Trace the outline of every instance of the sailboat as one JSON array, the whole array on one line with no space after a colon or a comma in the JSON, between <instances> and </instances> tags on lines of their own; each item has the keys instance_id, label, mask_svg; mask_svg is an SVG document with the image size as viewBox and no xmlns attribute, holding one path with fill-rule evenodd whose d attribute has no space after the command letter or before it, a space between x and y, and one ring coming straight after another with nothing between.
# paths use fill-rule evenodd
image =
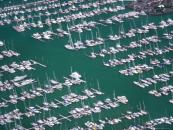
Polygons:
<instances>
[{"instance_id":1,"label":"sailboat","mask_svg":"<svg viewBox=\"0 0 173 130\"><path fill-rule=\"evenodd\" d=\"M67 43L65 46L65 48L71 50L75 50L76 48L74 46L72 38L71 33L69 30L69 28L67 24L67 28L69 35L68 45Z\"/></svg>"}]
</instances>

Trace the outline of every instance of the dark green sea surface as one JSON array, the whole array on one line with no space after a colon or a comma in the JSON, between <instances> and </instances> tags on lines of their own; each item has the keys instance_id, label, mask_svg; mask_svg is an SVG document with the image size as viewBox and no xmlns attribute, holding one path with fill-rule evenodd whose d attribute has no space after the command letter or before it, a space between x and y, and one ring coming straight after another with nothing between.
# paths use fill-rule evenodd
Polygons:
<instances>
[{"instance_id":1,"label":"dark green sea surface","mask_svg":"<svg viewBox=\"0 0 173 130\"><path fill-rule=\"evenodd\" d=\"M6 43L6 48L10 49L15 50L21 54L21 56L17 58L7 58L4 60L0 61L0 65L8 64L14 61L18 61L30 59L33 59L43 64L47 65L47 68L37 67L36 66L36 70L32 71L12 74L2 73L2 81L9 79L17 75L26 74L34 78L39 79L41 86L47 83L47 77L50 79L54 77L54 73L59 81L63 81L63 76L67 76L71 71L71 67L75 71L77 71L81 73L87 81L87 88L97 88L97 81L99 81L101 91L105 93L105 95L97 98L84 101L85 104L90 104L90 105L100 99L105 99L106 97L113 98L114 91L116 95L125 95L129 100L128 105L123 105L117 108L110 110L104 110L99 114L93 114L93 116L82 117L81 119L72 120L71 122L65 120L62 125L56 125L51 128L46 127L46 130L64 130L72 128L77 125L84 126L84 122L90 120L97 121L101 118L108 117L118 117L122 115L126 110L130 110L135 111L140 104L145 104L146 109L150 114L149 116L138 119L131 121L124 121L124 122L114 126L106 126L104 130L121 130L128 127L130 125L141 124L146 121L151 119L158 118L164 116L169 116L173 115L173 106L168 101L171 97L171 95L164 97L164 96L159 98L149 95L147 89L142 89L137 87L133 85L133 81L138 79L138 75L130 77L125 76L120 74L118 71L125 68L125 66L110 68L104 67L102 63L103 59L99 58L95 59L91 59L87 57L90 51L94 50L98 50L99 48L103 48L103 46L96 47L78 51L72 51L66 50L64 46L68 41L68 37L62 38L55 37L54 40L50 40L45 42L41 42L34 39L30 36L33 32L37 32L41 31L37 29L28 31L21 33L19 33L14 30L11 25L8 25L0 27L0 39ZM62 107L59 109L54 109L49 112L39 114L35 117L21 119L21 123L24 127L28 128L32 127L30 123L35 121L44 117L53 116L57 116L60 114L64 115L68 115L68 111L73 109L73 108L82 106L81 102L73 104L67 107ZM163 19L173 18L173 14L169 14L161 16L142 16L138 19L130 20L126 20L123 24L125 30L127 30L131 27L140 27L140 26L150 22L159 23ZM24 111L24 106L33 106L37 104L41 104L43 101L43 97L37 97L36 99L28 101L28 100L24 103L20 101L17 105L10 105L10 107L0 109L1 114L8 112L16 107ZM111 32L111 26L114 34L118 33L119 29L119 24L114 24L110 26L98 26L100 35L104 37L108 36ZM55 93L46 95L48 102L56 98L61 98L61 96L68 93L68 90L66 88L61 91L56 91ZM137 35L139 36L132 39L125 39L121 40L121 45L128 45L130 41L140 39L145 36L141 36ZM71 92L72 91L80 94L82 89L84 89L84 85L76 87L72 88ZM171 70L171 67L166 67L163 69L156 68L155 73L165 72ZM83 41L87 37L91 38L91 32L86 31L81 34ZM10 125L6 125L5 127L0 126L0 130L10 130L14 126L14 122ZM0 92L0 98L5 98L13 92L8 91L6 92ZM112 42L106 41L105 43L107 48L112 45L116 45L116 42ZM166 30L162 30L158 31L158 35L163 34L163 33L173 29L173 27L171 27ZM169 41L161 39L164 41L159 43L160 47L167 45ZM144 77L150 77L154 75L152 71L144 74ZM78 34L73 34L73 39L78 40ZM171 55L165 55L165 57L173 58L173 53L168 53ZM1 6L8 5L6 1L0 3ZM122 57L127 54L121 53L116 56ZM94 37L98 29L93 29ZM27 86L25 90L33 88L33 86ZM147 36L155 34L152 30ZM169 128L172 130L173 126L163 126ZM21 92L21 89L16 89L17 93ZM108 15L102 15L99 17L108 17ZM146 59L145 63L149 63L149 59ZM171 79L170 84L173 84L173 79ZM96 20L99 18L97 17L92 20ZM63 24L63 28L67 25ZM20 122L16 120L17 124ZM140 60L136 64L141 62ZM124 53L129 53L128 51ZM108 59L109 57L104 58ZM15 1L17 4L19 3ZM55 28L53 25L53 29ZM36 83L35 87L37 87ZM79 21L75 22L78 23Z\"/></svg>"}]
</instances>

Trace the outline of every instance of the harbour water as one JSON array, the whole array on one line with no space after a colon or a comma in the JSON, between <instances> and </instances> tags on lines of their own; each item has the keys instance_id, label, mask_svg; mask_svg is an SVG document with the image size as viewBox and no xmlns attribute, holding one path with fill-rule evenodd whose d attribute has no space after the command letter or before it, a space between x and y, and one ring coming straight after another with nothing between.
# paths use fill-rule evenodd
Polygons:
<instances>
[{"instance_id":1,"label":"harbour water","mask_svg":"<svg viewBox=\"0 0 173 130\"><path fill-rule=\"evenodd\" d=\"M126 96L128 99L128 104L124 105L124 104L116 108L106 110L105 108L101 113L97 113L77 119L63 120L60 125L55 125L52 127L45 126L45 130L68 130L76 126L85 127L84 122L89 121L98 122L99 119L104 119L105 117L112 118L116 118L120 117L129 110L134 112L139 110L140 106L145 106L145 110L150 114L146 116L128 121L129 120L124 120L120 123L116 125L107 125L103 128L106 130L122 130L131 126L145 123L145 122L156 118L173 116L173 104L169 103L169 99L171 99L171 93L167 96L157 97L147 93L150 89L143 89L133 84L133 81L137 81L139 78L139 74L131 76L126 76L119 73L119 70L125 69L125 65L113 67L107 67L103 65L103 62L108 60L111 56L106 56L105 58L99 57L94 59L87 57L93 50L96 52L102 48L105 48L111 46L115 46L119 43L122 45L129 45L130 42L135 40L137 41L145 37L156 35L156 31L150 31L147 35L140 34L132 38L125 38L118 41L105 41L104 45L97 46L75 51L66 49L65 46L69 40L68 36L62 37L55 36L52 40L45 40L43 41L37 40L31 37L32 34L37 32L41 33L46 27L42 29L33 29L22 32L17 32L12 28L15 24L11 25L0 26L0 40L5 43L5 48L13 50L21 54L19 57L6 58L0 61L0 66L11 63L14 61L19 62L25 60L31 59L47 66L48 67L35 66L35 70L19 72L19 71L13 74L5 72L1 72L1 81L9 80L19 75L26 75L35 79L39 82L24 87L26 92L34 87L43 86L48 83L48 80L55 78L60 82L64 81L63 77L69 75L72 71L76 71L80 73L85 81L87 81L86 84L79 85L70 89L65 88L60 91L56 91L34 99L28 100L24 102L20 101L16 104L10 104L8 107L0 108L0 115L7 113L16 108L23 112L26 112L25 107L41 105L45 98L49 102L53 101L56 97L59 101L63 95L67 94L71 91L78 94L82 94L82 91L86 88L93 88L98 89L98 85L101 92L104 92L104 95L82 101L77 102L66 107L64 105L58 109L52 109L48 111L37 114L33 117L28 118L24 117L18 121L16 118L15 122L4 125L0 125L0 130L11 130L16 124L20 124L26 128L32 128L31 123L44 118L52 116L57 116L61 115L65 116L69 115L69 111L77 107L82 107L82 104L93 106L91 105L99 100L103 101L107 98L113 99L114 95L119 96ZM158 25L162 20L166 20L169 18L173 18L173 14L166 14L161 16L140 16L136 19L128 19L121 23L117 23L105 25L97 25L97 27L93 29L93 34L94 40L98 34L103 38L107 38L109 34L118 34L122 26L126 33L131 28L141 28L141 26L152 22ZM173 26L162 29L157 29L158 37L162 40L159 44L160 49L161 48L169 45L169 42L173 43L173 41L162 38L163 33L167 33L173 30ZM117 14L130 11L129 9L124 9L126 10L110 14L104 14L100 16L96 16L93 18L88 18L87 21L92 20L96 21L101 18L105 19ZM161 68L157 67L154 69L154 73L157 74L168 72L173 69L173 65L169 65ZM116 55L116 57L124 57L132 52L138 54L135 52L139 51L139 48L132 50L129 50ZM85 31L80 34L82 40L91 39L91 31ZM14 92L13 90L0 92L0 98L8 99L8 96ZM159 125L155 128L166 130L165 129L173 130L173 125L163 124L165 125ZM164 58L173 58L173 52L170 52L161 56L156 56L156 58L161 60ZM144 63L149 64L151 58L149 55L146 59L135 61L135 64ZM153 71L148 71L141 75L144 77L151 77L153 76ZM79 33L72 33L72 37L74 41L79 40ZM20 88L15 89L17 94L21 93L23 90ZM0 5L8 5L10 4L3 4L7 1L0 1ZM168 83L173 85L173 80L172 77ZM66 28L67 23L63 23L61 27ZM122 5L121 1L114 4L117 5ZM160 83L157 87L165 85L165 83ZM81 21L76 19L75 24L79 23ZM53 29L57 28L57 25L52 25ZM154 84L150 87L154 90ZM0 50L4 50L3 46Z\"/></svg>"}]
</instances>

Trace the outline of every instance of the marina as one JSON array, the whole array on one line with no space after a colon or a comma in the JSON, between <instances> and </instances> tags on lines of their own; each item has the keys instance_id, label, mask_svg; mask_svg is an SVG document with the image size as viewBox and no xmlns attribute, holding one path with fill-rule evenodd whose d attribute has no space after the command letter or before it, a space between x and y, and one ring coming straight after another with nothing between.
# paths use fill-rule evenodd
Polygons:
<instances>
[{"instance_id":1,"label":"marina","mask_svg":"<svg viewBox=\"0 0 173 130\"><path fill-rule=\"evenodd\" d=\"M173 15L169 13L154 12L159 15L154 15L145 9L138 9L136 3L120 0L71 0L67 1L63 0L0 0L0 130L152 130L163 129L161 130L173 129L173 43ZM167 8L160 3L157 8ZM134 8L128 8L134 3ZM143 3L151 5L151 3Z\"/></svg>"}]
</instances>

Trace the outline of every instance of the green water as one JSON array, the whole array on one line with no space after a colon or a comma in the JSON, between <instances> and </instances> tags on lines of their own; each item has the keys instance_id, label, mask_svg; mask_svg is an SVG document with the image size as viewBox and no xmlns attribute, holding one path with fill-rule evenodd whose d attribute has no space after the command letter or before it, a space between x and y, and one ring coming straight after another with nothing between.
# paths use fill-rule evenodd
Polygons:
<instances>
[{"instance_id":1,"label":"green water","mask_svg":"<svg viewBox=\"0 0 173 130\"><path fill-rule=\"evenodd\" d=\"M118 70L124 68L124 66L112 68L108 68L103 66L101 58L91 59L86 56L93 48L89 48L84 50L76 51L69 51L64 48L64 45L68 42L68 38L61 38L55 37L54 40L43 42L38 41L30 37L32 33L39 30L28 31L23 33L18 33L12 29L11 25L7 25L0 28L0 40L5 41L7 48L15 50L21 54L21 56L17 58L7 58L1 62L0 60L0 65L11 63L13 61L20 61L22 60L33 59L48 66L46 67L48 68L36 67L37 70L33 71L25 72L27 74L32 77L38 79L42 85L47 82L46 79L47 76L53 79L53 72L59 81L63 81L63 76L67 76L70 72L70 68L81 73L87 81L87 87L97 88L97 81L99 81L101 91L105 93L104 97L99 97L95 99L90 99L83 102L86 104L91 104L96 101L108 97L112 98L114 90L116 95L126 95L129 101L128 105L123 105L117 108L110 110L104 110L99 114L93 114L93 121L98 121L101 116L101 118L108 117L118 117L127 110L131 110L135 111L139 104L145 103L146 110L150 113L150 118L149 116L140 118L140 120L130 121L124 121L118 125L112 126L106 126L104 130L120 130L126 128L130 125L138 124L147 120L159 117L172 115L173 111L173 106L168 101L171 97L170 95L165 97L157 98L148 94L146 89L142 89L137 87L133 85L133 81L138 79L138 76L127 77L119 73ZM70 122L64 121L62 125L56 125L51 128L46 128L46 130L63 130L72 128L77 125L84 126L84 122L91 120L92 116L87 116L80 119L74 120ZM78 106L81 106L81 103L75 103L65 108L64 106L57 110L53 109L50 113L45 111L45 117L51 115L57 116L60 114L64 115L68 115L68 111ZM131 20L126 20L124 23L124 27L126 31L130 26L134 27L134 21L136 25L139 28L143 22L145 25L147 17L141 15L139 19ZM59 98L63 95L68 93L66 88L61 91L57 91L52 94L47 94L46 96L49 102L55 98ZM36 118L32 117L30 119L26 118L21 120L22 125L27 128L31 127L30 123L43 117L43 113L37 115ZM98 26L101 36L105 37L112 32L110 30L111 26ZM30 103L32 107L37 104L41 104L43 100L42 96L30 101L26 100L26 105L27 107ZM161 16L149 16L148 21L158 23L161 21ZM84 85L80 85L80 86L72 88L72 92L81 93L81 90L84 89ZM9 107L0 109L2 113L6 113L15 108L14 104ZM9 79L15 76L10 74L3 73L2 80ZM86 39L86 37L91 37L91 33L86 31L80 35L82 35L82 39ZM112 27L115 34L119 31L119 24L113 24ZM122 45L127 45L131 39L125 39L120 41ZM15 106L24 111L24 104L20 102ZM14 125L6 125L6 127L0 127L0 130L4 130L5 129L9 130ZM13 93L8 91L9 92L1 93L1 97L7 97L8 94ZM106 46L115 45L115 42L106 41ZM172 14L162 16L163 20L173 16ZM158 45L162 46L168 44L167 40L163 41L163 42ZM155 71L156 73L163 72L163 69L156 68ZM154 74L151 72L146 72L145 76L151 76ZM78 34L73 34L73 38L77 40ZM147 36L149 36L156 33L151 31ZM170 53L170 55L166 55L166 57L171 57L173 54ZM100 47L94 47L94 50L98 50ZM120 57L126 54L122 53L118 55ZM16 73L15 75L24 74L24 73ZM170 71L171 67L170 67L165 68ZM32 86L28 86L24 88L32 88ZM20 92L21 90L17 88L17 92ZM167 29L169 30L173 29L173 27ZM163 32L159 31L159 35ZM133 40L137 40L136 36ZM106 60L109 56L105 58ZM173 129L171 126L170 129Z\"/></svg>"}]
</instances>

